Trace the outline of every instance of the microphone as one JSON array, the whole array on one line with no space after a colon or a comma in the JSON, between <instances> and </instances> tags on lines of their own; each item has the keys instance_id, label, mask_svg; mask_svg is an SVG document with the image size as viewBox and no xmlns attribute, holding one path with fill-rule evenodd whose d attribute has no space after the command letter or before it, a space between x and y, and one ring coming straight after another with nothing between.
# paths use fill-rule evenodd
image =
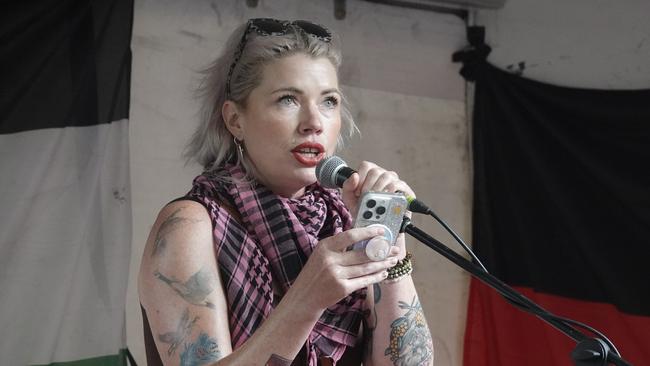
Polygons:
<instances>
[{"instance_id":1,"label":"microphone","mask_svg":"<svg viewBox=\"0 0 650 366\"><path fill-rule=\"evenodd\" d=\"M344 182L357 171L347 166L346 162L339 157L334 155L321 160L316 167L316 176L319 183L326 188L342 188ZM408 210L418 213L429 214L431 211L425 204L411 196L406 196L408 204Z\"/></svg>"},{"instance_id":2,"label":"microphone","mask_svg":"<svg viewBox=\"0 0 650 366\"><path fill-rule=\"evenodd\" d=\"M344 160L337 156L330 156L320 161L316 167L316 176L321 186L328 188L342 188L344 182L353 175L356 171L348 166Z\"/></svg>"}]
</instances>

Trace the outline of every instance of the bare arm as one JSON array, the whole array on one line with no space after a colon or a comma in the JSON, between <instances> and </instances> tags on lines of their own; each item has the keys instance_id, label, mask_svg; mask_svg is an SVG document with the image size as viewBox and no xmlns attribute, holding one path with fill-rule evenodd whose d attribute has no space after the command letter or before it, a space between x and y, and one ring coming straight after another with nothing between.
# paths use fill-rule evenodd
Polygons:
<instances>
[{"instance_id":1,"label":"bare arm","mask_svg":"<svg viewBox=\"0 0 650 366\"><path fill-rule=\"evenodd\" d=\"M359 253L343 252L344 248L355 242L378 234L372 229L354 229L321 241L293 285L276 308L249 340L236 350L232 351L225 293L216 262L212 236L212 226L206 210L198 203L187 201L171 203L161 211L148 240L140 269L139 288L141 302L146 311L159 354L165 365L228 365L233 364L278 365L287 364L295 358L324 309L354 291L382 280L386 269L392 265L390 261L370 262Z\"/></svg>"},{"instance_id":2,"label":"bare arm","mask_svg":"<svg viewBox=\"0 0 650 366\"><path fill-rule=\"evenodd\" d=\"M433 346L430 332L425 318L412 280L410 276L406 276L398 282L375 284L369 292L372 296L374 305L368 313L366 323L372 330L372 337L368 339L370 352L366 353L366 365L433 365Z\"/></svg>"},{"instance_id":3,"label":"bare arm","mask_svg":"<svg viewBox=\"0 0 650 366\"><path fill-rule=\"evenodd\" d=\"M397 282L383 282L368 287L369 307L366 312L364 324L364 336L366 343L364 365L374 365L425 366L433 364L433 347L431 337L411 275L402 276ZM372 163L362 162L357 173L344 183L342 193L347 206L355 211L362 193L368 191L383 192L403 192L409 196L416 196L405 182L401 181L395 172L388 171ZM403 259L406 254L405 245L405 234L400 234L393 250L399 252L398 257Z\"/></svg>"}]
</instances>

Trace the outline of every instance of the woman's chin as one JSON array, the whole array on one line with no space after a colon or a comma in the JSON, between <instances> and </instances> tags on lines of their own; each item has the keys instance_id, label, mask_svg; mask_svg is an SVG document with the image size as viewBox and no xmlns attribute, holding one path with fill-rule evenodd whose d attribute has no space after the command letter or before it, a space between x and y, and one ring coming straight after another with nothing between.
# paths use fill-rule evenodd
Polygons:
<instances>
[{"instance_id":1,"label":"woman's chin","mask_svg":"<svg viewBox=\"0 0 650 366\"><path fill-rule=\"evenodd\" d=\"M306 187L313 184L317 181L314 169L308 169L310 170L302 171L296 175L294 180L292 180L291 184L295 189L297 191L302 191Z\"/></svg>"},{"instance_id":2,"label":"woman's chin","mask_svg":"<svg viewBox=\"0 0 650 366\"><path fill-rule=\"evenodd\" d=\"M305 187L306 186L310 185L316 182L317 180L315 172L315 168L311 168L302 175L302 181Z\"/></svg>"}]
</instances>

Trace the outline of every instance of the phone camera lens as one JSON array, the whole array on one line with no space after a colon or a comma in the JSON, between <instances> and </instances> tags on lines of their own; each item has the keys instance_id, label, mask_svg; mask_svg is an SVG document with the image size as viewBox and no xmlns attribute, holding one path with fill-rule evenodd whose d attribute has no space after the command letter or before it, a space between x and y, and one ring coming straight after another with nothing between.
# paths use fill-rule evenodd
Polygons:
<instances>
[{"instance_id":1,"label":"phone camera lens","mask_svg":"<svg viewBox=\"0 0 650 366\"><path fill-rule=\"evenodd\" d=\"M363 214L363 218L365 219L369 219L372 218L373 215L371 211L365 211Z\"/></svg>"},{"instance_id":2,"label":"phone camera lens","mask_svg":"<svg viewBox=\"0 0 650 366\"><path fill-rule=\"evenodd\" d=\"M386 212L386 208L383 206L379 206L378 208L377 206L376 213L380 215L381 215L385 213Z\"/></svg>"},{"instance_id":3,"label":"phone camera lens","mask_svg":"<svg viewBox=\"0 0 650 366\"><path fill-rule=\"evenodd\" d=\"M372 208L375 207L376 203L376 201L371 199L367 201L366 205L368 208Z\"/></svg>"}]
</instances>

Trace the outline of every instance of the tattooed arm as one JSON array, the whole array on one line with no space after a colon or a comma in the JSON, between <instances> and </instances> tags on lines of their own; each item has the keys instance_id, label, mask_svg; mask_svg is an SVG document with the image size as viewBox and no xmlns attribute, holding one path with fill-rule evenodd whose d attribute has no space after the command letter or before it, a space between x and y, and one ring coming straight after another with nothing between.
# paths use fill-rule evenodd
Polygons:
<instances>
[{"instance_id":1,"label":"tattooed arm","mask_svg":"<svg viewBox=\"0 0 650 366\"><path fill-rule=\"evenodd\" d=\"M194 201L178 201L164 207L154 225L145 248L139 274L139 291L141 303L146 312L158 352L164 365L258 365L289 366L302 347L313 327L325 308L358 289L383 279L382 271L390 265L386 262L369 262L358 254L344 251L352 243L378 235L376 229L368 228L350 230L321 241L296 280L270 315L249 339L236 350L232 351L225 292L218 269L213 245L211 220L204 207Z\"/></svg>"},{"instance_id":2,"label":"tattooed arm","mask_svg":"<svg viewBox=\"0 0 650 366\"><path fill-rule=\"evenodd\" d=\"M162 210L150 234L142 259L139 277L139 291L141 303L146 312L158 352L164 365L211 365L231 352L231 346L225 298L211 244L211 222L205 209L197 203L182 201L170 204Z\"/></svg>"},{"instance_id":3,"label":"tattooed arm","mask_svg":"<svg viewBox=\"0 0 650 366\"><path fill-rule=\"evenodd\" d=\"M431 335L410 275L398 282L375 284L369 290L369 299L373 298L364 323L364 334L367 344L364 360L364 365L428 366L433 364L433 348Z\"/></svg>"},{"instance_id":4,"label":"tattooed arm","mask_svg":"<svg viewBox=\"0 0 650 366\"><path fill-rule=\"evenodd\" d=\"M211 220L204 207L192 201L181 201L170 204L162 210L153 228L147 243L140 268L139 285L140 300L146 312L158 352L164 365L179 365L183 366L255 364L260 365L289 366L293 357L297 354L318 317L314 316L313 320L294 312L290 320L284 319L280 322L275 318L288 317L288 312L275 311L265 323L276 326L272 329L263 325L236 353L232 350L225 293L218 269L213 245ZM287 336L269 336L270 331ZM304 339L299 338L304 333Z\"/></svg>"},{"instance_id":5,"label":"tattooed arm","mask_svg":"<svg viewBox=\"0 0 650 366\"><path fill-rule=\"evenodd\" d=\"M367 344L364 365L433 365L433 350L431 336L423 314L411 276L407 275L397 282L376 284L368 287L368 301L369 305L364 322L364 338ZM359 204L362 193L370 191L379 192L401 192L410 197L415 197L415 194L408 184L400 179L397 173L387 170L373 163L365 161L358 166L357 172L344 182L342 189L342 196L347 206L354 215ZM405 258L405 234L400 234L395 245L391 251L397 251L398 258Z\"/></svg>"},{"instance_id":6,"label":"tattooed arm","mask_svg":"<svg viewBox=\"0 0 650 366\"><path fill-rule=\"evenodd\" d=\"M368 289L369 306L364 323L364 336L366 343L364 355L364 365L428 366L433 364L433 348L431 335L418 298L411 276L405 276L399 282L375 284Z\"/></svg>"}]
</instances>

